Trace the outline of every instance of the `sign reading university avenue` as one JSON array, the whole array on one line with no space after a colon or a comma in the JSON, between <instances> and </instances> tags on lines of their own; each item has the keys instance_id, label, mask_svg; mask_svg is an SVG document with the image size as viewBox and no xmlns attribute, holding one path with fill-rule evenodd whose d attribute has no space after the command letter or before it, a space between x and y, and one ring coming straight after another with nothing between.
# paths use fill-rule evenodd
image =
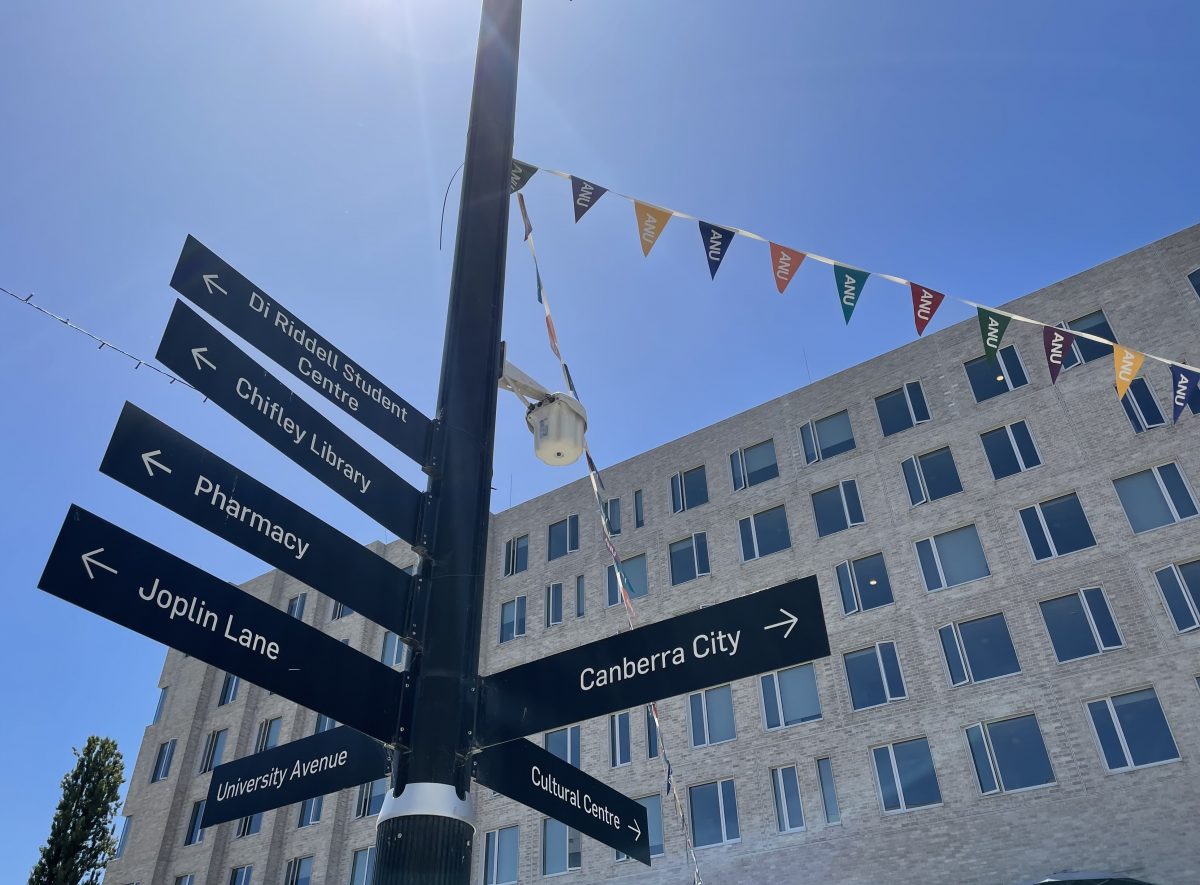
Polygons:
<instances>
[{"instance_id":1,"label":"sign reading university avenue","mask_svg":"<svg viewBox=\"0 0 1200 885\"><path fill-rule=\"evenodd\" d=\"M647 811L645 807L528 740L518 739L483 750L474 756L475 779L483 786L499 792L648 865L651 857Z\"/></svg>"},{"instance_id":2,"label":"sign reading university avenue","mask_svg":"<svg viewBox=\"0 0 1200 885\"><path fill-rule=\"evenodd\" d=\"M192 236L188 235L170 284L175 290L417 462L423 465L430 420L363 369L309 326L277 302Z\"/></svg>"},{"instance_id":3,"label":"sign reading university avenue","mask_svg":"<svg viewBox=\"0 0 1200 885\"><path fill-rule=\"evenodd\" d=\"M477 741L485 747L544 730L827 656L830 649L815 575L681 615L483 677Z\"/></svg>"},{"instance_id":4,"label":"sign reading university avenue","mask_svg":"<svg viewBox=\"0 0 1200 885\"><path fill-rule=\"evenodd\" d=\"M217 535L398 634L407 635L405 615L411 579L407 573L137 407L126 402L100 467L102 472Z\"/></svg>"},{"instance_id":5,"label":"sign reading university avenue","mask_svg":"<svg viewBox=\"0 0 1200 885\"><path fill-rule=\"evenodd\" d=\"M213 770L201 825L207 827L372 781L384 776L389 770L387 749L375 740L347 726L335 728L218 766Z\"/></svg>"},{"instance_id":6,"label":"sign reading university avenue","mask_svg":"<svg viewBox=\"0 0 1200 885\"><path fill-rule=\"evenodd\" d=\"M231 671L259 686L351 726L382 741L393 741L403 675L270 605L73 504L68 513L38 585L43 590L220 669Z\"/></svg>"},{"instance_id":7,"label":"sign reading university avenue","mask_svg":"<svg viewBox=\"0 0 1200 885\"><path fill-rule=\"evenodd\" d=\"M176 302L156 357L236 419L381 524L409 542L416 542L416 524L421 494L294 393L181 302Z\"/></svg>"}]
</instances>

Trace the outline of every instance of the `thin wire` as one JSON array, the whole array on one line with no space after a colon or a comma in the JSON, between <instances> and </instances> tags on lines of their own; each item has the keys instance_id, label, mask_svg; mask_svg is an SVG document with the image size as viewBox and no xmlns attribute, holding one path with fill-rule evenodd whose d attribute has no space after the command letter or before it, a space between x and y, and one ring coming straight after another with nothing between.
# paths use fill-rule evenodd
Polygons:
<instances>
[{"instance_id":1,"label":"thin wire","mask_svg":"<svg viewBox=\"0 0 1200 885\"><path fill-rule=\"evenodd\" d=\"M439 251L441 251L443 243L444 219L450 189L459 172L465 167L465 161L454 172L447 186L444 197L439 226Z\"/></svg>"}]
</instances>

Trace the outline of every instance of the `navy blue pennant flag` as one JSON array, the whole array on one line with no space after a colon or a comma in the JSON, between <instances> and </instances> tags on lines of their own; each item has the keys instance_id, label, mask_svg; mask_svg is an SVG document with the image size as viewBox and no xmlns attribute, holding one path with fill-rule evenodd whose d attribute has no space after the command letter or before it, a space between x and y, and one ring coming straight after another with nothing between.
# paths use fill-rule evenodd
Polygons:
<instances>
[{"instance_id":1,"label":"navy blue pennant flag","mask_svg":"<svg viewBox=\"0 0 1200 885\"><path fill-rule=\"evenodd\" d=\"M1184 409L1191 400L1193 412L1200 410L1200 373L1173 364L1170 366L1172 377L1172 387L1173 423L1177 423Z\"/></svg>"},{"instance_id":2,"label":"navy blue pennant flag","mask_svg":"<svg viewBox=\"0 0 1200 885\"><path fill-rule=\"evenodd\" d=\"M575 176L571 176L572 199L576 224L583 216L606 192L606 188L597 185Z\"/></svg>"},{"instance_id":3,"label":"navy blue pennant flag","mask_svg":"<svg viewBox=\"0 0 1200 885\"><path fill-rule=\"evenodd\" d=\"M715 278L716 273L720 266L727 251L729 245L735 235L734 231L707 222L699 221L699 228L705 250L711 277Z\"/></svg>"}]
</instances>

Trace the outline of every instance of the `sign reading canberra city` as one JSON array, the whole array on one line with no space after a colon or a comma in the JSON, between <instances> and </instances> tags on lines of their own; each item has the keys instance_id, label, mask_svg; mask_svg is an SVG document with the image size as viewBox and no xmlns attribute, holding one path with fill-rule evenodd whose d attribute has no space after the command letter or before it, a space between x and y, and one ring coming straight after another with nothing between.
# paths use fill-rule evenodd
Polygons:
<instances>
[{"instance_id":1,"label":"sign reading canberra city","mask_svg":"<svg viewBox=\"0 0 1200 885\"><path fill-rule=\"evenodd\" d=\"M418 463L424 464L430 420L372 375L347 358L344 353L195 238L188 235L170 284L175 290Z\"/></svg>"}]
</instances>

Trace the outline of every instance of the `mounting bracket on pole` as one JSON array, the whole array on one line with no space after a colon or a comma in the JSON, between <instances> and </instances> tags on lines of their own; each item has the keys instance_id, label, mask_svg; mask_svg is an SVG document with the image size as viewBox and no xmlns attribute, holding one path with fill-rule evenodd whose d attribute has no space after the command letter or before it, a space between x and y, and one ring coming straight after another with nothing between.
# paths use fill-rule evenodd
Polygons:
<instances>
[{"instance_id":1,"label":"mounting bracket on pole","mask_svg":"<svg viewBox=\"0 0 1200 885\"><path fill-rule=\"evenodd\" d=\"M540 460L552 466L566 466L577 461L585 449L584 436L587 425L587 411L579 401L565 393L553 393L505 359L499 386L516 394L527 406L526 423L534 437L535 453Z\"/></svg>"}]
</instances>

